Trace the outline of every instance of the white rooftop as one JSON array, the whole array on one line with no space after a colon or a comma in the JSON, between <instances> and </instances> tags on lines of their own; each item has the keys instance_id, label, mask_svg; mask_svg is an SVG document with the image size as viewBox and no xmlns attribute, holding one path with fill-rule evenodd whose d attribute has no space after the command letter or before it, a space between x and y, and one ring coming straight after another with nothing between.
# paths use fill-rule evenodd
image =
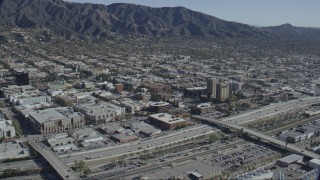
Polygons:
<instances>
[{"instance_id":1,"label":"white rooftop","mask_svg":"<svg viewBox=\"0 0 320 180\"><path fill-rule=\"evenodd\" d=\"M61 119L74 118L78 117L82 115L81 113L75 112L67 107L62 107L58 108L55 108L43 110L32 112L28 115L33 118L40 123L44 123L46 122L59 120Z\"/></svg>"}]
</instances>

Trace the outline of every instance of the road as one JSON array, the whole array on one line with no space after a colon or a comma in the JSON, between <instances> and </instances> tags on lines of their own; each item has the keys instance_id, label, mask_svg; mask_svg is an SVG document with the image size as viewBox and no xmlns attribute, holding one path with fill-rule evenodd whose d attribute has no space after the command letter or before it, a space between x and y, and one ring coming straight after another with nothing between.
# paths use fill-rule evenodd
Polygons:
<instances>
[{"instance_id":1,"label":"road","mask_svg":"<svg viewBox=\"0 0 320 180\"><path fill-rule=\"evenodd\" d=\"M104 172L96 173L94 175L94 179L117 179L137 174L143 173L143 172L155 170L162 167L169 165L173 163L177 163L189 160L195 157L199 157L214 153L218 151L219 150L224 150L232 147L236 145L239 145L247 143L243 140L239 140L239 141L231 143L228 145L214 149L191 155L177 159L176 159L158 164L154 164L151 166L141 167L141 168L123 172L123 173L111 176L106 176L110 174L108 174ZM271 135L272 134L279 131L288 129L292 127L296 127L294 126L299 124L309 122L318 119L318 117L313 117L307 119L302 122L296 123L295 124L286 126L265 132L265 134Z\"/></svg>"},{"instance_id":2,"label":"road","mask_svg":"<svg viewBox=\"0 0 320 180\"><path fill-rule=\"evenodd\" d=\"M165 166L171 165L173 163L177 163L186 161L194 158L203 156L217 152L219 150L225 150L234 147L235 145L239 145L247 143L246 141L240 140L241 141L234 142L224 146L218 148L205 151L200 153L194 154L188 156L184 156L180 158L168 161L155 164L151 164L147 166L142 167L137 169L132 170L123 172L124 173L119 173L116 175L111 176L108 174L103 172L94 174L93 180L94 179L104 179L108 180L108 179L112 180L113 179L117 179L125 177L132 175L139 174L144 172L153 170L161 168Z\"/></svg>"},{"instance_id":3,"label":"road","mask_svg":"<svg viewBox=\"0 0 320 180\"><path fill-rule=\"evenodd\" d=\"M242 124L258 120L267 117L271 117L287 113L291 111L295 111L306 107L316 103L320 103L320 97L309 97L307 98L297 99L279 103L271 104L267 106L239 115L221 119L222 121L229 122L235 124Z\"/></svg>"},{"instance_id":4,"label":"road","mask_svg":"<svg viewBox=\"0 0 320 180\"><path fill-rule=\"evenodd\" d=\"M30 146L36 151L42 155L56 171L63 179L80 179L80 177L71 169L64 164L50 149L43 146L42 148L41 145L43 143L41 143L36 140L31 137L33 136L28 136L27 139Z\"/></svg>"},{"instance_id":5,"label":"road","mask_svg":"<svg viewBox=\"0 0 320 180\"><path fill-rule=\"evenodd\" d=\"M244 132L267 141L271 142L271 143L279 146L285 149L290 150L298 154L300 154L307 157L314 158L320 158L320 155L317 154L299 147L289 144L286 145L286 143L277 139L271 137L255 131L227 122L223 121L220 121L212 118L201 116L196 116L198 115L194 116L191 116L194 118L211 123L220 125L234 129L239 130L241 130L241 128Z\"/></svg>"},{"instance_id":6,"label":"road","mask_svg":"<svg viewBox=\"0 0 320 180\"><path fill-rule=\"evenodd\" d=\"M274 129L271 130L266 133L263 133L267 135L272 135L282 131L287 130L292 128L297 127L300 125L303 125L313 121L318 120L320 119L320 115L315 115L317 116L314 116L301 120L297 122L291 123L287 125L284 125L278 128Z\"/></svg>"},{"instance_id":7,"label":"road","mask_svg":"<svg viewBox=\"0 0 320 180\"><path fill-rule=\"evenodd\" d=\"M141 152L145 150L152 150L158 147L167 146L171 145L198 137L216 132L214 128L207 125L199 125L201 126L188 127L172 133L144 141L137 141L116 146L103 148L87 151L73 153L59 156L67 165L72 165L76 161L80 161L82 160L90 164L104 159L137 153ZM101 158L93 159L85 159L92 156L101 156Z\"/></svg>"}]
</instances>

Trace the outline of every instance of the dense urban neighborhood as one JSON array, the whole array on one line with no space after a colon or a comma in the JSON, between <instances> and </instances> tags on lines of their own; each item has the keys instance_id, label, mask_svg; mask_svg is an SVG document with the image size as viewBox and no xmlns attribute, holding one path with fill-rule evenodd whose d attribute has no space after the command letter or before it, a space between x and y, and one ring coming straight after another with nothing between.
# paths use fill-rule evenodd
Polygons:
<instances>
[{"instance_id":1,"label":"dense urban neighborhood","mask_svg":"<svg viewBox=\"0 0 320 180\"><path fill-rule=\"evenodd\" d=\"M279 40L260 41L248 38L214 38L149 36L141 34L122 34L112 33L104 40L97 38L89 39L72 37L65 38L48 29L38 29L12 28L4 27L0 32L0 178L17 179L198 179L299 179L306 180L318 178L320 163L320 52L310 44L302 45L298 42Z\"/></svg>"}]
</instances>

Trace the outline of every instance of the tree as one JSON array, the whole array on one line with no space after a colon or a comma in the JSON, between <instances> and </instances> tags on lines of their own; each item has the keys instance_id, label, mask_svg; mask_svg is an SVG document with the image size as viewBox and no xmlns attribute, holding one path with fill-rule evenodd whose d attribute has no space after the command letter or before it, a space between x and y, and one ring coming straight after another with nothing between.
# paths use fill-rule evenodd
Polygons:
<instances>
[{"instance_id":1,"label":"tree","mask_svg":"<svg viewBox=\"0 0 320 180\"><path fill-rule=\"evenodd\" d=\"M49 73L47 76L47 80L51 82L57 80L57 75L54 73Z\"/></svg>"},{"instance_id":2,"label":"tree","mask_svg":"<svg viewBox=\"0 0 320 180\"><path fill-rule=\"evenodd\" d=\"M85 175L89 174L91 171L86 165L84 161L79 161L81 162L75 161L75 165L71 168L74 170L75 170L75 171L80 173L80 177L82 173Z\"/></svg>"},{"instance_id":3,"label":"tree","mask_svg":"<svg viewBox=\"0 0 320 180\"><path fill-rule=\"evenodd\" d=\"M237 131L237 136L240 137L244 137L245 133L243 128L241 128L241 129Z\"/></svg>"},{"instance_id":4,"label":"tree","mask_svg":"<svg viewBox=\"0 0 320 180\"><path fill-rule=\"evenodd\" d=\"M83 172L84 175L86 176L91 173L91 170L87 167L86 167Z\"/></svg>"},{"instance_id":5,"label":"tree","mask_svg":"<svg viewBox=\"0 0 320 180\"><path fill-rule=\"evenodd\" d=\"M217 141L218 137L214 134L213 134L209 136L209 142L212 143L216 141Z\"/></svg>"},{"instance_id":6,"label":"tree","mask_svg":"<svg viewBox=\"0 0 320 180\"><path fill-rule=\"evenodd\" d=\"M6 105L2 102L0 102L0 108L4 108L5 106Z\"/></svg>"}]
</instances>

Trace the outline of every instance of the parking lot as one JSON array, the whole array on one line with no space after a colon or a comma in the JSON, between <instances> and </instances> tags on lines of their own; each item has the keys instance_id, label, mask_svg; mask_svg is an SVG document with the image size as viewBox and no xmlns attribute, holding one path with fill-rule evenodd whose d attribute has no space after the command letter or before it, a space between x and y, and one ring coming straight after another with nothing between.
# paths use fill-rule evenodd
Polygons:
<instances>
[{"instance_id":1,"label":"parking lot","mask_svg":"<svg viewBox=\"0 0 320 180\"><path fill-rule=\"evenodd\" d=\"M247 145L246 147L242 148L238 148L227 153L228 154L224 154L209 156L203 157L203 160L213 166L217 166L221 169L228 169L234 167L240 167L244 165L246 165L260 161L258 162L260 162L273 156L277 154L276 152L265 147L258 145Z\"/></svg>"}]
</instances>

